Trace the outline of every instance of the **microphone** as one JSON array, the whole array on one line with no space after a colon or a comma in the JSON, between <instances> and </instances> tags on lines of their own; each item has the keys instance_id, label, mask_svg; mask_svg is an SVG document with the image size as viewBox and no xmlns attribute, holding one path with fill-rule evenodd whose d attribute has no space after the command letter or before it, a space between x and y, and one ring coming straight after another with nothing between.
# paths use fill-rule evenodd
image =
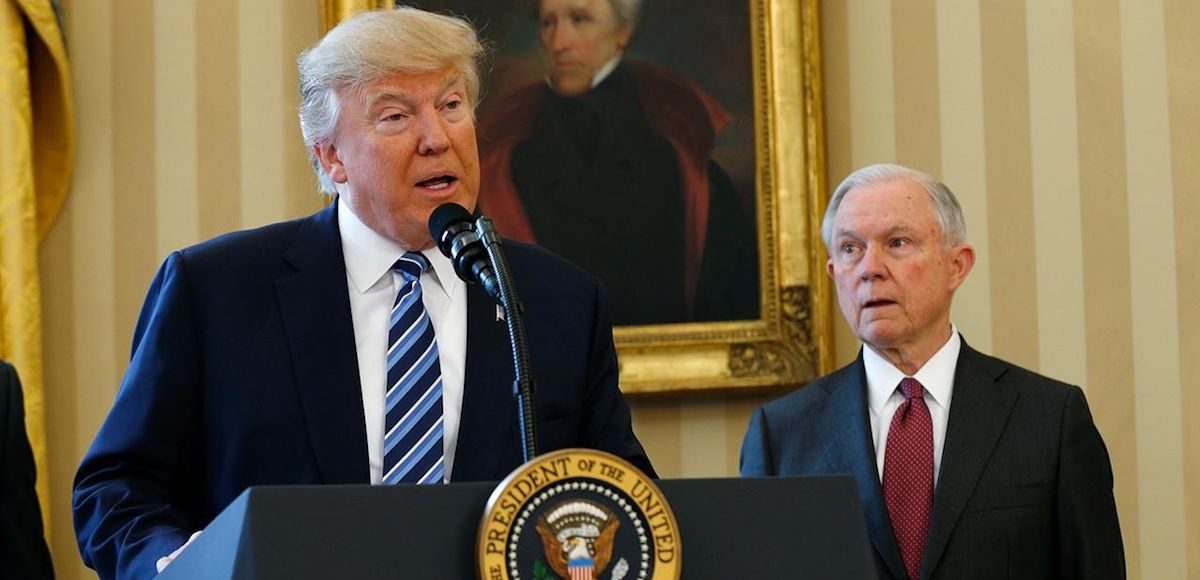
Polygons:
<instances>
[{"instance_id":1,"label":"microphone","mask_svg":"<svg viewBox=\"0 0 1200 580\"><path fill-rule=\"evenodd\" d=\"M475 230L471 214L463 207L454 203L446 203L436 208L432 213L429 220L430 233L442 253L450 259L458 276L465 281L481 284L488 295L498 302L502 299L499 279L490 263L487 251Z\"/></svg>"},{"instance_id":2,"label":"microphone","mask_svg":"<svg viewBox=\"0 0 1200 580\"><path fill-rule=\"evenodd\" d=\"M446 203L435 209L430 216L429 225L431 234L443 254L450 258L459 277L468 282L478 282L503 310L513 356L514 369L513 394L516 401L523 459L527 462L537 456L537 431L535 413L535 386L522 308L502 247L501 240L489 218L481 216L473 223L471 214L463 207L454 203Z\"/></svg>"}]
</instances>

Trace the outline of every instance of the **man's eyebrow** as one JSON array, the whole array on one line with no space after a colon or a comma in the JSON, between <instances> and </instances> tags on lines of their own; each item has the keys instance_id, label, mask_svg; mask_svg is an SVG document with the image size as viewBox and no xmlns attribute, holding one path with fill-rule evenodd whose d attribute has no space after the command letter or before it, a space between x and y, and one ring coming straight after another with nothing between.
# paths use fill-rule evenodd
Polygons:
<instances>
[{"instance_id":1,"label":"man's eyebrow","mask_svg":"<svg viewBox=\"0 0 1200 580\"><path fill-rule=\"evenodd\" d=\"M402 105L411 106L414 100L411 95L404 93L398 93L386 91L374 95L367 101L366 111L372 111L382 102L394 102ZM437 89L437 93L440 98L457 84L463 80L462 75L457 74L453 75L448 75Z\"/></svg>"},{"instance_id":2,"label":"man's eyebrow","mask_svg":"<svg viewBox=\"0 0 1200 580\"><path fill-rule=\"evenodd\" d=\"M439 94L443 94L459 82L464 80L462 74L448 74L439 88Z\"/></svg>"},{"instance_id":3,"label":"man's eyebrow","mask_svg":"<svg viewBox=\"0 0 1200 580\"><path fill-rule=\"evenodd\" d=\"M889 236L917 231L918 229L907 223L900 223L888 227L884 232L884 235ZM834 231L833 238L848 237L857 239L861 237L856 231L843 227Z\"/></svg>"},{"instance_id":4,"label":"man's eyebrow","mask_svg":"<svg viewBox=\"0 0 1200 580\"><path fill-rule=\"evenodd\" d=\"M380 103L387 102L393 102L404 105L410 105L412 102L412 98L406 94L389 92L382 92L374 95L368 100L366 110L373 111Z\"/></svg>"},{"instance_id":5,"label":"man's eyebrow","mask_svg":"<svg viewBox=\"0 0 1200 580\"><path fill-rule=\"evenodd\" d=\"M833 233L832 239L852 238L856 239L860 236L854 231L843 227L836 229Z\"/></svg>"},{"instance_id":6,"label":"man's eyebrow","mask_svg":"<svg viewBox=\"0 0 1200 580\"><path fill-rule=\"evenodd\" d=\"M912 232L918 230L907 223L900 223L891 226L886 230L886 234L890 236L899 233L907 233Z\"/></svg>"}]
</instances>

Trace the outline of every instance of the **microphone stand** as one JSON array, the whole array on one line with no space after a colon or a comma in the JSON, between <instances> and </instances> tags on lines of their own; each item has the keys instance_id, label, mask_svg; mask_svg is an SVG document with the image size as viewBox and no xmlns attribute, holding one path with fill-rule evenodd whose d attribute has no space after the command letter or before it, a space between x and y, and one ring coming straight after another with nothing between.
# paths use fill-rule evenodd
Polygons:
<instances>
[{"instance_id":1,"label":"microphone stand","mask_svg":"<svg viewBox=\"0 0 1200 580\"><path fill-rule=\"evenodd\" d=\"M523 461L527 462L538 455L535 419L535 384L530 371L531 365L527 338L523 317L523 306L518 298L508 265L500 249L501 241L489 217L481 216L476 220L476 231L486 250L489 260L499 282L500 302L503 309L513 352L514 368L513 394L517 401L522 445Z\"/></svg>"}]
</instances>

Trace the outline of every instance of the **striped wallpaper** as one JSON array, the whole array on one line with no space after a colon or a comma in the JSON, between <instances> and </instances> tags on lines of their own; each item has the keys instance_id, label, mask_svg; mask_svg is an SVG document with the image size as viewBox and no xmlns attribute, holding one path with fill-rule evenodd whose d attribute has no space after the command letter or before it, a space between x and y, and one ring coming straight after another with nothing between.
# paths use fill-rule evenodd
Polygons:
<instances>
[{"instance_id":1,"label":"striped wallpaper","mask_svg":"<svg viewBox=\"0 0 1200 580\"><path fill-rule=\"evenodd\" d=\"M833 184L858 165L895 160L939 175L961 197L979 261L956 300L954 319L969 342L996 355L1084 387L1112 459L1130 575L1135 578L1200 578L1200 427L1183 419L1200 413L1200 397L1182 385L1200 382L1200 309L1181 300L1200 291L1196 220L1200 218L1200 4L1190 0L982 0L854 0L823 3L829 182ZM858 344L843 329L838 336L840 361L851 359Z\"/></svg>"},{"instance_id":2,"label":"striped wallpaper","mask_svg":"<svg viewBox=\"0 0 1200 580\"><path fill-rule=\"evenodd\" d=\"M956 301L955 321L972 345L1084 387L1112 456L1132 578L1200 578L1200 423L1182 420L1200 413L1200 396L1182 385L1200 383L1200 309L1180 301L1200 292L1200 259L1186 250L1200 243L1200 64L1200 6L1193 0L848 0L823 2L829 174L831 185L860 164L895 160L939 175L960 195L980 261ZM61 578L89 578L75 550L69 506L73 471L109 407L124 368L137 311L154 270L168 251L229 230L305 214L321 206L295 123L295 56L320 34L318 0L65 0L66 27L73 65L78 121L78 168L66 209L42 248L47 416L55 562ZM661 473L675 477L734 475L747 414L766 396L703 396L634 400L636 425ZM851 360L858 343L839 325L838 362Z\"/></svg>"},{"instance_id":3,"label":"striped wallpaper","mask_svg":"<svg viewBox=\"0 0 1200 580\"><path fill-rule=\"evenodd\" d=\"M319 38L319 2L290 0L69 0L62 3L73 69L78 121L78 164L67 206L41 251L44 292L46 391L53 535L51 547L60 579L90 578L75 549L69 505L73 472L108 410L127 362L133 326L151 276L168 252L223 232L310 213L322 206L301 140L295 114L297 53Z\"/></svg>"}]
</instances>

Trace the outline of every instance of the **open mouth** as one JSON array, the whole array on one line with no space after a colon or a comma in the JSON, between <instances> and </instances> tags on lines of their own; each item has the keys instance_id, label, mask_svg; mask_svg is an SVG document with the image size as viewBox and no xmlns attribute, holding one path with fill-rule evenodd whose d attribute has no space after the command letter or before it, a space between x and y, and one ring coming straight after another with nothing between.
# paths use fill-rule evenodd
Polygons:
<instances>
[{"instance_id":1,"label":"open mouth","mask_svg":"<svg viewBox=\"0 0 1200 580\"><path fill-rule=\"evenodd\" d=\"M441 190L449 187L457 181L456 177L449 175L442 175L421 181L416 184L419 187L431 190Z\"/></svg>"},{"instance_id":2,"label":"open mouth","mask_svg":"<svg viewBox=\"0 0 1200 580\"><path fill-rule=\"evenodd\" d=\"M876 300L870 300L863 304L863 308L866 309L891 305L896 304L895 301L884 299L878 299Z\"/></svg>"}]
</instances>

